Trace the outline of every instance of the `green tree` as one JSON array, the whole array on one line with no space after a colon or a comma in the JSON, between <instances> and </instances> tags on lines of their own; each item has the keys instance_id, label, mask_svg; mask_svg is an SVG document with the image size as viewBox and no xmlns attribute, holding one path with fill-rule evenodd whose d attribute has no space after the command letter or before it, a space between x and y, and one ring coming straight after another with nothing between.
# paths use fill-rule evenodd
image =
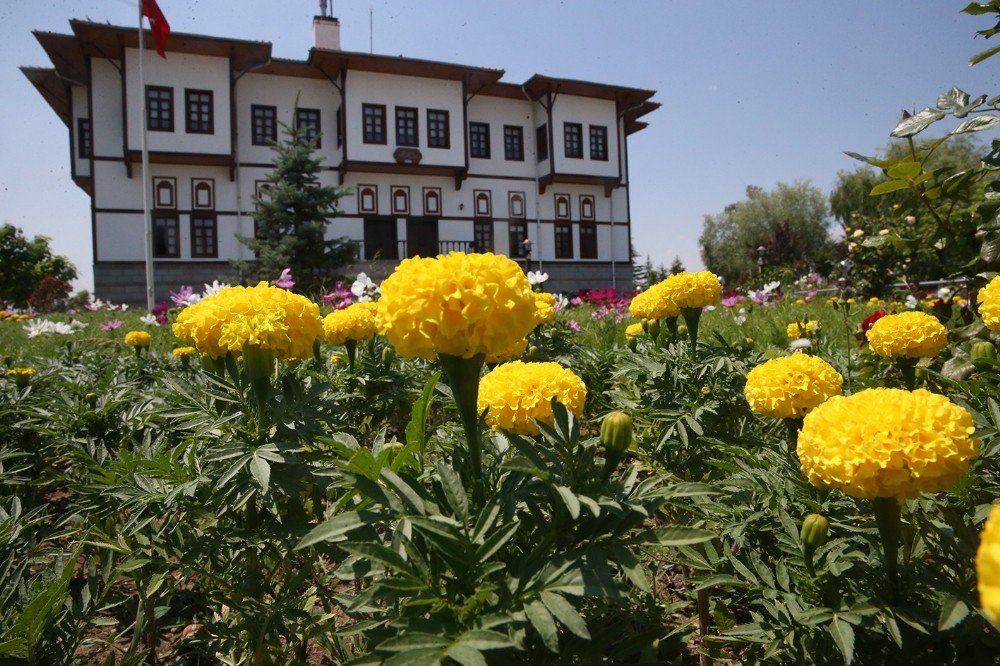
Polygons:
<instances>
[{"instance_id":1,"label":"green tree","mask_svg":"<svg viewBox=\"0 0 1000 666\"><path fill-rule=\"evenodd\" d=\"M670 274L673 275L678 274L686 270L684 265L679 256L675 256L675 257L670 267Z\"/></svg>"},{"instance_id":2,"label":"green tree","mask_svg":"<svg viewBox=\"0 0 1000 666\"><path fill-rule=\"evenodd\" d=\"M53 254L48 236L37 236L29 240L20 229L6 222L0 229L0 302L6 302L21 307L25 307L28 298L47 275L68 282L78 277L75 266L64 256Z\"/></svg>"},{"instance_id":3,"label":"green tree","mask_svg":"<svg viewBox=\"0 0 1000 666\"><path fill-rule=\"evenodd\" d=\"M829 210L824 193L806 182L780 183L770 192L756 186L748 186L746 199L729 205L718 215L705 215L702 233L699 240L703 261L708 269L724 277L730 284L747 280L758 272L758 260L761 254L770 276L777 272L794 273L810 268L821 269L832 260L832 241L829 234Z\"/></svg>"},{"instance_id":4,"label":"green tree","mask_svg":"<svg viewBox=\"0 0 1000 666\"><path fill-rule=\"evenodd\" d=\"M285 139L271 145L275 152L274 167L267 179L266 195L254 199L257 228L255 237L239 236L239 240L256 254L256 262L234 262L242 275L268 280L276 278L284 268L291 268L299 290L314 294L335 277L355 256L355 245L347 238L326 239L326 232L329 220L338 214L337 205L346 190L320 184L323 158L314 156L316 139L309 137L305 128L294 128L281 124Z\"/></svg>"}]
</instances>

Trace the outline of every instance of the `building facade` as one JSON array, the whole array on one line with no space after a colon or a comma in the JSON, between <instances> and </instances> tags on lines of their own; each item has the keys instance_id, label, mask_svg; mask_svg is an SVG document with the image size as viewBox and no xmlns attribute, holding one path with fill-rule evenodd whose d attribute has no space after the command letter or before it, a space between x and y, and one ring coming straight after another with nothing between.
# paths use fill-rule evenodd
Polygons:
<instances>
[{"instance_id":1,"label":"building facade","mask_svg":"<svg viewBox=\"0 0 1000 666\"><path fill-rule=\"evenodd\" d=\"M459 250L499 252L548 273L553 291L610 286L632 288L627 138L647 125L638 119L658 107L652 91L535 75L522 84L503 82L503 70L342 51L337 18L314 18L314 44L305 60L272 58L270 43L172 33L165 60L148 51L144 60L145 86L140 85L137 29L71 20L72 34L34 33L52 61L52 67L21 69L69 128L72 180L90 196L96 296L107 300L142 303L145 295L143 187L148 178L151 194L156 295L159 301L184 284L198 284L231 274L230 260L252 258L237 236L254 235L254 198L264 196L274 154L269 142L281 139L281 123L315 132L324 167L321 183L349 188L328 228L328 237L350 237L358 247L358 269L385 276L400 258ZM142 173L141 146L143 95L146 101L150 169Z\"/></svg>"}]
</instances>

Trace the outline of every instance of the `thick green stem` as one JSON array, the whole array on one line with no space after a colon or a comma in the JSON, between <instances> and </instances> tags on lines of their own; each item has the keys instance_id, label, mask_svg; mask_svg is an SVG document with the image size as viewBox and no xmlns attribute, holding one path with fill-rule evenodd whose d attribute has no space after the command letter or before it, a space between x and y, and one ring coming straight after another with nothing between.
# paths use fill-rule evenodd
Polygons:
<instances>
[{"instance_id":1,"label":"thick green stem","mask_svg":"<svg viewBox=\"0 0 1000 666\"><path fill-rule=\"evenodd\" d=\"M681 312L686 324L690 341L691 355L692 360L696 359L697 355L697 343L699 322L702 312L702 308L683 308Z\"/></svg>"},{"instance_id":2,"label":"thick green stem","mask_svg":"<svg viewBox=\"0 0 1000 666\"><path fill-rule=\"evenodd\" d=\"M468 451L474 488L474 492L478 497L482 496L482 481L483 477L481 444L479 431L478 396L480 374L486 355L480 354L471 358L466 358L440 353L438 357L448 384L452 391L464 430Z\"/></svg>"},{"instance_id":3,"label":"thick green stem","mask_svg":"<svg viewBox=\"0 0 1000 666\"><path fill-rule=\"evenodd\" d=\"M916 375L915 371L917 360L910 358L899 358L897 364L903 377L904 385L906 389L912 391L916 385Z\"/></svg>"},{"instance_id":4,"label":"thick green stem","mask_svg":"<svg viewBox=\"0 0 1000 666\"><path fill-rule=\"evenodd\" d=\"M671 342L676 341L678 330L677 317L671 317L663 320L666 330L669 334Z\"/></svg>"},{"instance_id":5,"label":"thick green stem","mask_svg":"<svg viewBox=\"0 0 1000 666\"><path fill-rule=\"evenodd\" d=\"M347 353L349 364L349 370L352 375L355 369L355 363L357 347L357 342L353 340L346 340L344 343Z\"/></svg>"},{"instance_id":6,"label":"thick green stem","mask_svg":"<svg viewBox=\"0 0 1000 666\"><path fill-rule=\"evenodd\" d=\"M898 585L898 555L901 533L901 503L895 498L876 498L873 502L876 522L878 527L883 549L883 557L892 601L896 600Z\"/></svg>"}]
</instances>

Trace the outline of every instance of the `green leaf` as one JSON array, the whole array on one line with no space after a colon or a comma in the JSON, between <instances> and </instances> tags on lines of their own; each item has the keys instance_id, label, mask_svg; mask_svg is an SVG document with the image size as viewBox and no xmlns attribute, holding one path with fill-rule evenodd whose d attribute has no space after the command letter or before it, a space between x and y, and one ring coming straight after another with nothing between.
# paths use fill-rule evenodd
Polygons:
<instances>
[{"instance_id":1,"label":"green leaf","mask_svg":"<svg viewBox=\"0 0 1000 666\"><path fill-rule=\"evenodd\" d=\"M525 614L532 625L539 634L546 647L553 653L559 653L559 648L558 631L554 619L548 610L542 602L536 599L530 602L524 606Z\"/></svg>"},{"instance_id":2,"label":"green leaf","mask_svg":"<svg viewBox=\"0 0 1000 666\"><path fill-rule=\"evenodd\" d=\"M1000 258L1000 233L991 231L985 234L983 238L980 250L980 256L985 263L989 265L995 264Z\"/></svg>"},{"instance_id":3,"label":"green leaf","mask_svg":"<svg viewBox=\"0 0 1000 666\"><path fill-rule=\"evenodd\" d=\"M573 634L586 640L590 640L591 636L585 621L573 606L561 595L547 591L542 591L540 597L542 602L551 614Z\"/></svg>"},{"instance_id":4,"label":"green leaf","mask_svg":"<svg viewBox=\"0 0 1000 666\"><path fill-rule=\"evenodd\" d=\"M450 647L446 653L446 656L464 666L487 666L487 661L478 650L461 642Z\"/></svg>"},{"instance_id":5,"label":"green leaf","mask_svg":"<svg viewBox=\"0 0 1000 666\"><path fill-rule=\"evenodd\" d=\"M956 135L965 133L976 132L992 129L1000 122L1000 117L989 115L980 115L968 119L961 123L951 134Z\"/></svg>"},{"instance_id":6,"label":"green leaf","mask_svg":"<svg viewBox=\"0 0 1000 666\"><path fill-rule=\"evenodd\" d=\"M844 659L845 666L849 666L853 660L854 644L854 631L850 624L842 620L835 614L831 622L827 627L841 653Z\"/></svg>"},{"instance_id":7,"label":"green leaf","mask_svg":"<svg viewBox=\"0 0 1000 666\"><path fill-rule=\"evenodd\" d=\"M486 629L475 629L467 632L458 637L456 644L466 645L480 651L485 650L509 648L513 645L508 635L499 632Z\"/></svg>"},{"instance_id":8,"label":"green leaf","mask_svg":"<svg viewBox=\"0 0 1000 666\"><path fill-rule=\"evenodd\" d=\"M954 86L948 92L940 94L935 105L942 110L946 110L959 108L967 105L969 100L969 94Z\"/></svg>"},{"instance_id":9,"label":"green leaf","mask_svg":"<svg viewBox=\"0 0 1000 666\"><path fill-rule=\"evenodd\" d=\"M908 189L910 185L908 181L900 180L891 180L880 183L873 187L869 194L871 196L877 196L904 189Z\"/></svg>"},{"instance_id":10,"label":"green leaf","mask_svg":"<svg viewBox=\"0 0 1000 666\"><path fill-rule=\"evenodd\" d=\"M995 55L1000 52L1000 44L999 44L972 57L969 61L969 67L973 66Z\"/></svg>"},{"instance_id":11,"label":"green leaf","mask_svg":"<svg viewBox=\"0 0 1000 666\"><path fill-rule=\"evenodd\" d=\"M563 501L570 515L574 520L579 517L580 509L580 503L573 492L568 488L564 486L554 486L557 492Z\"/></svg>"},{"instance_id":12,"label":"green leaf","mask_svg":"<svg viewBox=\"0 0 1000 666\"><path fill-rule=\"evenodd\" d=\"M411 566L397 551L378 543L367 541L341 542L340 547L349 553L376 561L394 571L409 575L416 578L416 574Z\"/></svg>"},{"instance_id":13,"label":"green leaf","mask_svg":"<svg viewBox=\"0 0 1000 666\"><path fill-rule=\"evenodd\" d=\"M913 136L919 133L935 122L936 122L948 115L944 112L925 107L923 110L907 118L903 119L891 133L891 136L898 138L905 138Z\"/></svg>"},{"instance_id":14,"label":"green leaf","mask_svg":"<svg viewBox=\"0 0 1000 666\"><path fill-rule=\"evenodd\" d=\"M408 632L403 635L388 639L378 644L377 649L383 651L399 652L432 648L437 649L443 648L449 646L449 641L440 635L418 632Z\"/></svg>"},{"instance_id":15,"label":"green leaf","mask_svg":"<svg viewBox=\"0 0 1000 666\"><path fill-rule=\"evenodd\" d=\"M946 631L956 626L960 623L968 616L969 612L968 606L961 600L953 595L947 598L942 606L938 621L938 631Z\"/></svg>"},{"instance_id":16,"label":"green leaf","mask_svg":"<svg viewBox=\"0 0 1000 666\"><path fill-rule=\"evenodd\" d=\"M508 541L512 538L519 528L519 522L513 521L508 523L498 530L494 531L477 550L476 555L481 563L486 561Z\"/></svg>"},{"instance_id":17,"label":"green leaf","mask_svg":"<svg viewBox=\"0 0 1000 666\"><path fill-rule=\"evenodd\" d=\"M679 526L668 526L651 529L639 535L640 542L650 545L671 546L678 546L702 543L715 537L715 533L702 529Z\"/></svg>"},{"instance_id":18,"label":"green leaf","mask_svg":"<svg viewBox=\"0 0 1000 666\"><path fill-rule=\"evenodd\" d=\"M295 551L320 542L336 540L356 528L373 523L383 518L383 516L374 512L364 511L348 511L340 514L314 528L295 546Z\"/></svg>"},{"instance_id":19,"label":"green leaf","mask_svg":"<svg viewBox=\"0 0 1000 666\"><path fill-rule=\"evenodd\" d=\"M887 170L887 175L893 179L905 179L907 180L915 178L921 171L921 163L913 161L902 161Z\"/></svg>"},{"instance_id":20,"label":"green leaf","mask_svg":"<svg viewBox=\"0 0 1000 666\"><path fill-rule=\"evenodd\" d=\"M463 524L468 520L468 498L466 492L459 476L449 465L440 459L436 465L445 498L452 510Z\"/></svg>"},{"instance_id":21,"label":"green leaf","mask_svg":"<svg viewBox=\"0 0 1000 666\"><path fill-rule=\"evenodd\" d=\"M426 513L426 508L423 501L414 489L399 476L387 468L381 471L381 477L386 483L410 509L422 515Z\"/></svg>"},{"instance_id":22,"label":"green leaf","mask_svg":"<svg viewBox=\"0 0 1000 666\"><path fill-rule=\"evenodd\" d=\"M410 420L406 426L405 437L407 444L414 444L418 446L420 451L424 450L426 442L426 418L433 399L436 386L441 376L441 370L439 370L430 377L423 390L420 397L412 406Z\"/></svg>"},{"instance_id":23,"label":"green leaf","mask_svg":"<svg viewBox=\"0 0 1000 666\"><path fill-rule=\"evenodd\" d=\"M441 662L443 650L432 648L426 648L424 649L415 649L397 653L382 662L382 666L438 666Z\"/></svg>"},{"instance_id":24,"label":"green leaf","mask_svg":"<svg viewBox=\"0 0 1000 666\"><path fill-rule=\"evenodd\" d=\"M270 475L270 465L268 461L261 457L254 455L249 464L249 468L252 475L264 491L268 490Z\"/></svg>"}]
</instances>

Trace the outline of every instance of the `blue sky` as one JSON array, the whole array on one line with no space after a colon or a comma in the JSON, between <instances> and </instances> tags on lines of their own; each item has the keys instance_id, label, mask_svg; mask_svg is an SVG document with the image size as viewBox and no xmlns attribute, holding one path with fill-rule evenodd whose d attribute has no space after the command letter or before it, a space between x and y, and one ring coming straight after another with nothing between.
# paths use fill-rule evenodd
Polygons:
<instances>
[{"instance_id":1,"label":"blue sky","mask_svg":"<svg viewBox=\"0 0 1000 666\"><path fill-rule=\"evenodd\" d=\"M885 144L902 108L922 108L954 84L973 94L998 94L998 58L969 69L967 59L988 44L972 35L989 21L959 13L966 0L712 1L571 1L367 0L333 2L334 14L341 19L344 49L367 51L369 46L369 8L374 12L374 52L504 68L507 80L520 82L536 73L656 89L663 108L647 117L650 127L630 138L633 238L638 251L666 264L677 254L690 269L700 266L697 243L703 216L742 198L747 184L769 187L780 181L807 180L828 192L838 171L855 166L842 150L871 153ZM0 91L0 219L53 238L56 251L68 255L81 270L80 288L92 287L88 198L70 182L67 130L16 68L20 65L48 65L46 57L30 33L32 29L67 32L71 16L131 26L136 20L135 2L128 0L61 0L57 3L5 0L0 5ZM310 44L311 16L317 12L318 0L158 0L174 30L273 42L277 57L305 58Z\"/></svg>"}]
</instances>

